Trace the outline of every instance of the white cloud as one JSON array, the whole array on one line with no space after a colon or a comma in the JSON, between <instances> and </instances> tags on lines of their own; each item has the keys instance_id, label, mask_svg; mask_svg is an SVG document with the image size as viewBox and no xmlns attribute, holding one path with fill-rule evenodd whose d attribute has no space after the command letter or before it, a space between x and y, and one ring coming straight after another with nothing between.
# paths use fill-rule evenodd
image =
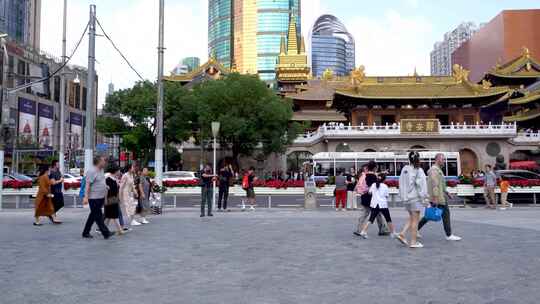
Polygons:
<instances>
[{"instance_id":1,"label":"white cloud","mask_svg":"<svg viewBox=\"0 0 540 304\"><path fill-rule=\"evenodd\" d=\"M430 75L429 53L432 43L432 25L425 19L421 17L404 17L394 10L390 10L385 13L383 18L358 17L345 23L347 27L354 36L356 41L356 64L366 66L366 73L370 75L411 75L416 67L419 74Z\"/></svg>"},{"instance_id":2,"label":"white cloud","mask_svg":"<svg viewBox=\"0 0 540 304\"><path fill-rule=\"evenodd\" d=\"M155 80L157 76L158 6L158 1L148 0L129 0L129 7L123 3L101 0L68 1L68 53L79 37L88 19L89 3L95 3L97 7L97 16L106 31L118 47L145 79ZM181 58L189 56L198 56L205 62L207 50L207 12L206 1L177 2L167 1L165 12L165 75L175 66ZM130 87L139 78L129 68L104 37L98 37L96 44L96 69L100 78L99 91L100 104L103 104L108 82L113 81L117 89ZM62 26L61 21L62 1L56 0L44 0L42 15L42 49L59 56L61 52L61 38ZM71 63L87 66L87 55L88 49L87 36Z\"/></svg>"}]
</instances>

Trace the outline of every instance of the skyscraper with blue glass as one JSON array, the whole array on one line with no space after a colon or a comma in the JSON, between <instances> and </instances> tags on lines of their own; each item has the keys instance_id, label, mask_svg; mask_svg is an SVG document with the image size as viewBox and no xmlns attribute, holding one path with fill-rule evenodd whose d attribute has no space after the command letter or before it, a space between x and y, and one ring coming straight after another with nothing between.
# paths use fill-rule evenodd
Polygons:
<instances>
[{"instance_id":1,"label":"skyscraper with blue glass","mask_svg":"<svg viewBox=\"0 0 540 304\"><path fill-rule=\"evenodd\" d=\"M209 55L213 55L224 65L228 67L235 65L236 69L241 73L258 74L262 80L269 81L275 80L275 70L278 56L280 52L280 44L282 36L286 37L289 25L290 16L294 14L299 34L301 30L301 0L209 0Z\"/></svg>"},{"instance_id":2,"label":"skyscraper with blue glass","mask_svg":"<svg viewBox=\"0 0 540 304\"><path fill-rule=\"evenodd\" d=\"M353 36L349 33L344 25L335 16L329 15L323 15L318 18L313 27L311 37L311 45L312 67L313 75L317 77L321 77L326 69L331 69L336 76L342 76L346 75L355 68L355 41Z\"/></svg>"}]
</instances>

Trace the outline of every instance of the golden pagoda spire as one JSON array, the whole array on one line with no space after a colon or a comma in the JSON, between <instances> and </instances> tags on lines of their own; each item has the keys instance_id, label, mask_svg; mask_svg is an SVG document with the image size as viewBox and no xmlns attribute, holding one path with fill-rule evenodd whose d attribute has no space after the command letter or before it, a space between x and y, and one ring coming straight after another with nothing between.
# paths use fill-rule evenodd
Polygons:
<instances>
[{"instance_id":1,"label":"golden pagoda spire","mask_svg":"<svg viewBox=\"0 0 540 304\"><path fill-rule=\"evenodd\" d=\"M292 14L290 18L290 20L288 32L288 39L287 54L291 55L295 55L298 54L298 41L296 23L296 18L294 14Z\"/></svg>"},{"instance_id":2,"label":"golden pagoda spire","mask_svg":"<svg viewBox=\"0 0 540 304\"><path fill-rule=\"evenodd\" d=\"M285 37L283 33L281 37L280 50L280 55L286 55L287 52L286 47Z\"/></svg>"},{"instance_id":3,"label":"golden pagoda spire","mask_svg":"<svg viewBox=\"0 0 540 304\"><path fill-rule=\"evenodd\" d=\"M301 36L300 49L299 54L304 54L306 53L305 48L305 40L303 36Z\"/></svg>"}]
</instances>

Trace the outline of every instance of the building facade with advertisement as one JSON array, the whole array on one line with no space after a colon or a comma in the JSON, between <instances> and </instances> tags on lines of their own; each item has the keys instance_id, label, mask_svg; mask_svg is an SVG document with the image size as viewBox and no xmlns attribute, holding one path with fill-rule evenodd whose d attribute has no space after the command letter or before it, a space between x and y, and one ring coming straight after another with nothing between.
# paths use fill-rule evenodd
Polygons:
<instances>
[{"instance_id":1,"label":"building facade with advertisement","mask_svg":"<svg viewBox=\"0 0 540 304\"><path fill-rule=\"evenodd\" d=\"M262 80L270 82L275 81L275 67L280 50L280 44L282 36L287 36L289 25L290 16L294 14L298 33L301 33L301 4L299 0L209 0L209 55L215 58L226 68L234 68L244 74L258 74Z\"/></svg>"},{"instance_id":2,"label":"building facade with advertisement","mask_svg":"<svg viewBox=\"0 0 540 304\"><path fill-rule=\"evenodd\" d=\"M14 171L23 170L33 170L23 164L25 160L35 165L36 160L29 161L34 157L42 159L46 156L51 156L58 151L60 139L60 76L58 72L48 80L34 85L24 90L9 94L10 119L12 126L15 130L15 138L7 145L6 166L11 167ZM61 59L29 47L20 45L11 40L7 42L8 59L8 70L3 72L2 57L0 55L0 77L7 77L7 89L16 87L37 79L47 78L61 67ZM70 113L84 117L87 103L87 72L85 68L76 66L68 65L66 69L66 93L65 132L66 154L73 154L73 149L82 149L82 137L77 146L69 145L72 137ZM79 129L77 134L82 134L83 124L79 124ZM97 93L98 78L96 77L95 84ZM85 122L83 118L79 120L79 122Z\"/></svg>"},{"instance_id":3,"label":"building facade with advertisement","mask_svg":"<svg viewBox=\"0 0 540 304\"><path fill-rule=\"evenodd\" d=\"M322 15L315 23L311 32L311 65L313 76L317 77L321 77L326 69L331 69L336 76L344 76L350 73L355 67L355 41L353 36L349 33L344 25L335 16L329 15Z\"/></svg>"},{"instance_id":4,"label":"building facade with advertisement","mask_svg":"<svg viewBox=\"0 0 540 304\"><path fill-rule=\"evenodd\" d=\"M529 10L507 10L503 11L484 26L468 41L455 50L452 55L452 59L454 63L458 64L471 71L470 77L472 81L477 82L481 80L488 71L496 67L512 60L520 55L525 46L531 54L540 54L540 9L531 9Z\"/></svg>"}]
</instances>

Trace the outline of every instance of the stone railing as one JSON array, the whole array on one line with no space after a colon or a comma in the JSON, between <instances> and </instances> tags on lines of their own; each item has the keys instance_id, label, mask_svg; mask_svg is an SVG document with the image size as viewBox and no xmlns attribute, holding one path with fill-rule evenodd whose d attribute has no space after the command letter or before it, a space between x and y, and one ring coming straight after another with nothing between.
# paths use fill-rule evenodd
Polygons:
<instances>
[{"instance_id":1,"label":"stone railing","mask_svg":"<svg viewBox=\"0 0 540 304\"><path fill-rule=\"evenodd\" d=\"M396 137L397 136L430 137L439 136L450 137L454 136L459 137L488 137L499 136L512 138L518 135L516 124L504 124L500 125L486 124L477 124L473 125L461 124L452 124L450 125L440 125L436 132L426 133L402 133L400 124L384 125L362 125L358 126L334 125L324 125L320 127L315 131L304 134L298 137L295 141L296 144L302 144L315 142L323 138L341 137L350 138L357 138L384 136Z\"/></svg>"},{"instance_id":2,"label":"stone railing","mask_svg":"<svg viewBox=\"0 0 540 304\"><path fill-rule=\"evenodd\" d=\"M519 144L540 144L540 131L536 132L519 132L516 137L513 138L512 141Z\"/></svg>"}]
</instances>

